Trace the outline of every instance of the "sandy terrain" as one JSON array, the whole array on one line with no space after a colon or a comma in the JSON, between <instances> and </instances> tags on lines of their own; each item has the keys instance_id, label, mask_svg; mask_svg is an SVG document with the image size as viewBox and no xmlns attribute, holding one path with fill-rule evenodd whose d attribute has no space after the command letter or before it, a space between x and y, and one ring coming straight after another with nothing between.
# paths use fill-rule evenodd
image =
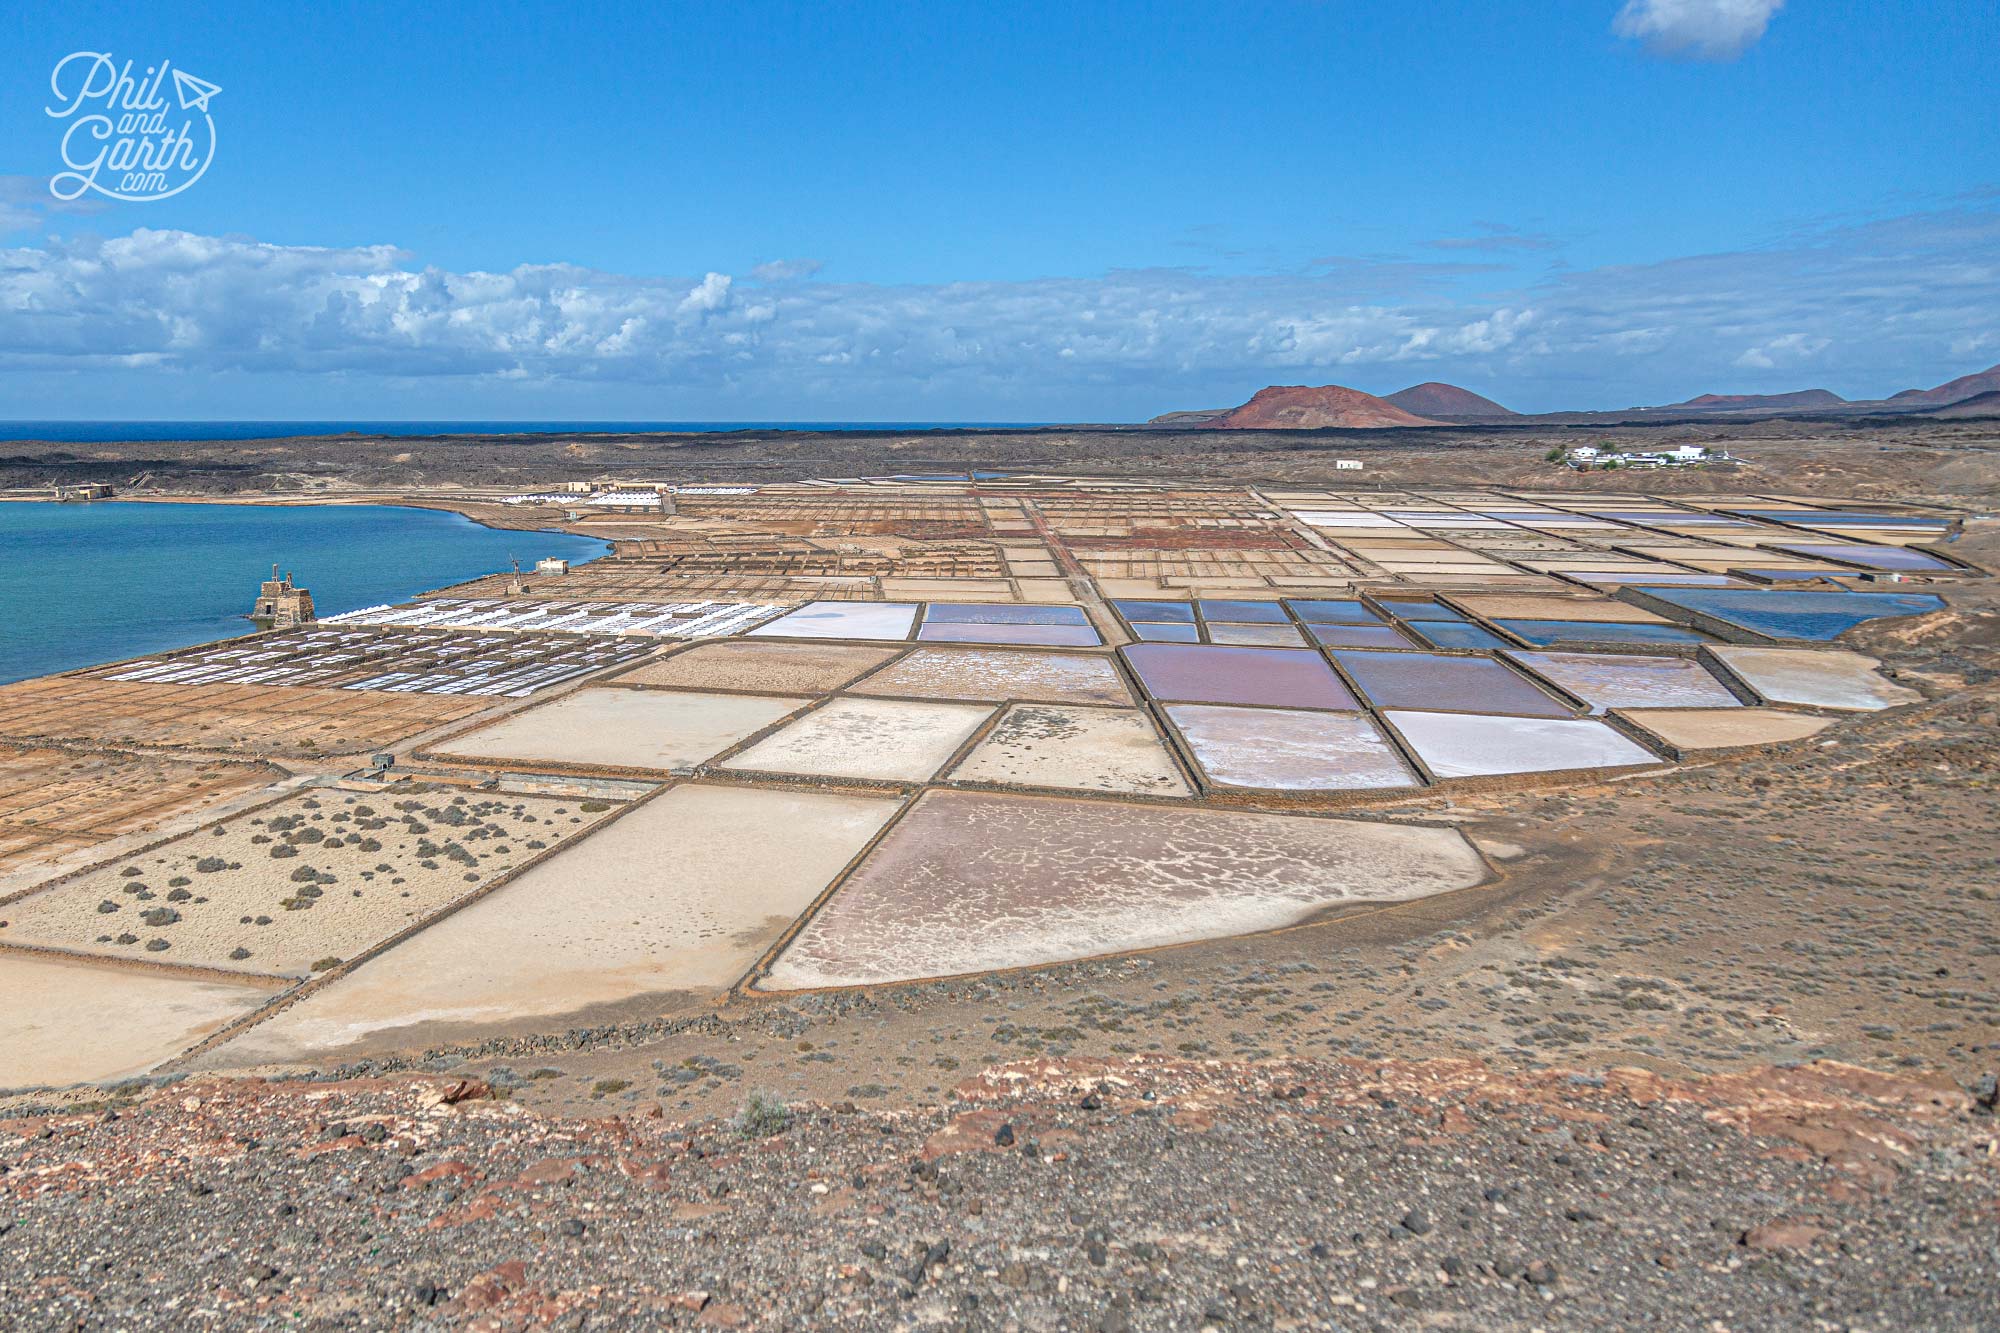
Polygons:
<instances>
[{"instance_id":1,"label":"sandy terrain","mask_svg":"<svg viewBox=\"0 0 2000 1333\"><path fill-rule=\"evenodd\" d=\"M326 789L302 793L0 906L0 942L295 978L357 955L591 826L609 810L605 803L555 800L502 793L355 794Z\"/></svg>"},{"instance_id":2,"label":"sandy terrain","mask_svg":"<svg viewBox=\"0 0 2000 1333\"><path fill-rule=\"evenodd\" d=\"M112 838L147 829L176 814L242 797L283 776L282 770L266 765L220 762L198 763L118 752L70 750L0 744L0 876L94 847Z\"/></svg>"}]
</instances>

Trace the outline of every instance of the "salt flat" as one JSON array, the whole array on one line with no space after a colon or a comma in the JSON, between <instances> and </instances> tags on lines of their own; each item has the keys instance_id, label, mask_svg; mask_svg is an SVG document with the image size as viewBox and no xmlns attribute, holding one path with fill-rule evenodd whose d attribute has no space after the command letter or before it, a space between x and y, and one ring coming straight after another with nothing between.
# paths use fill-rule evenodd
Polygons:
<instances>
[{"instance_id":1,"label":"salt flat","mask_svg":"<svg viewBox=\"0 0 2000 1333\"><path fill-rule=\"evenodd\" d=\"M455 1031L485 1030L656 997L714 993L735 981L889 819L897 803L881 798L686 784L669 790L566 852L362 966L218 1050L210 1064L235 1065L321 1056L365 1043L377 1049Z\"/></svg>"}]
</instances>

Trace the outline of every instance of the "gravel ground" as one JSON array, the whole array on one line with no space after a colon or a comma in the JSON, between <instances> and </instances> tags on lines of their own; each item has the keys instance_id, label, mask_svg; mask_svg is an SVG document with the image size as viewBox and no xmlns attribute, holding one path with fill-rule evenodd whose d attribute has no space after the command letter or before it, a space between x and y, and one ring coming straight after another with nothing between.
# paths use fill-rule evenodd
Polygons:
<instances>
[{"instance_id":1,"label":"gravel ground","mask_svg":"<svg viewBox=\"0 0 2000 1333\"><path fill-rule=\"evenodd\" d=\"M184 1081L116 1109L0 1123L0 1307L9 1328L577 1328L740 1327L780 1329L1681 1328L1965 1329L2000 1326L2000 1225L1993 1097L1829 1063L1678 1081L1635 1069L1506 1077L1469 1061L1201 1063L1138 1059L1021 1062L970 1079L937 1108L900 1114L750 1101L737 1118L676 1125L648 1107L627 1118L549 1119L468 1080Z\"/></svg>"}]
</instances>

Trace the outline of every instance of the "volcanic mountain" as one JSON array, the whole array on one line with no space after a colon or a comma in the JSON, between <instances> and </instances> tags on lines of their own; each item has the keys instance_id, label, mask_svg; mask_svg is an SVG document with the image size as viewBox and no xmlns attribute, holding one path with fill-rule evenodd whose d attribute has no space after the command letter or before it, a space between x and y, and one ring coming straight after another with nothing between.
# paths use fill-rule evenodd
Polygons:
<instances>
[{"instance_id":1,"label":"volcanic mountain","mask_svg":"<svg viewBox=\"0 0 2000 1333\"><path fill-rule=\"evenodd\" d=\"M1958 402L1989 391L2000 390L2000 364L1983 371L1963 376L1930 389L1911 389L1897 393L1886 401L1893 404L1906 405L1929 404L1944 405Z\"/></svg>"},{"instance_id":2,"label":"volcanic mountain","mask_svg":"<svg viewBox=\"0 0 2000 1333\"><path fill-rule=\"evenodd\" d=\"M1673 408L1714 411L1804 408L1830 408L1843 406L1847 401L1824 388L1776 394L1703 394L1683 402L1667 405Z\"/></svg>"},{"instance_id":3,"label":"volcanic mountain","mask_svg":"<svg viewBox=\"0 0 2000 1333\"><path fill-rule=\"evenodd\" d=\"M1963 418L2000 416L2000 390L1992 390L1958 401L1947 406L1930 410L1927 415L1936 418Z\"/></svg>"},{"instance_id":4,"label":"volcanic mountain","mask_svg":"<svg viewBox=\"0 0 2000 1333\"><path fill-rule=\"evenodd\" d=\"M1422 383L1383 397L1382 401L1423 416L1473 417L1484 416L1514 416L1518 414L1486 397L1456 385L1435 381Z\"/></svg>"},{"instance_id":5,"label":"volcanic mountain","mask_svg":"<svg viewBox=\"0 0 2000 1333\"><path fill-rule=\"evenodd\" d=\"M1205 423L1212 429L1289 429L1406 427L1439 424L1372 395L1345 386L1271 386L1259 391L1248 402Z\"/></svg>"}]
</instances>

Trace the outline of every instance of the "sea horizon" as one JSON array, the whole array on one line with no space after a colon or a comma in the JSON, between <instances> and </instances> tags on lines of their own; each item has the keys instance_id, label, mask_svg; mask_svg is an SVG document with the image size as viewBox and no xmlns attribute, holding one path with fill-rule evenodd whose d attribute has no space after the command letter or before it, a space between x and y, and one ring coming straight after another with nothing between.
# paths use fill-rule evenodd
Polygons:
<instances>
[{"instance_id":1,"label":"sea horizon","mask_svg":"<svg viewBox=\"0 0 2000 1333\"><path fill-rule=\"evenodd\" d=\"M0 442L101 443L125 441L196 442L352 435L383 437L459 435L621 434L644 433L722 433L745 430L818 432L1037 429L1064 423L1040 422L889 421L622 421L600 420L288 420L266 419L218 420L70 420L28 419L0 421Z\"/></svg>"}]
</instances>

